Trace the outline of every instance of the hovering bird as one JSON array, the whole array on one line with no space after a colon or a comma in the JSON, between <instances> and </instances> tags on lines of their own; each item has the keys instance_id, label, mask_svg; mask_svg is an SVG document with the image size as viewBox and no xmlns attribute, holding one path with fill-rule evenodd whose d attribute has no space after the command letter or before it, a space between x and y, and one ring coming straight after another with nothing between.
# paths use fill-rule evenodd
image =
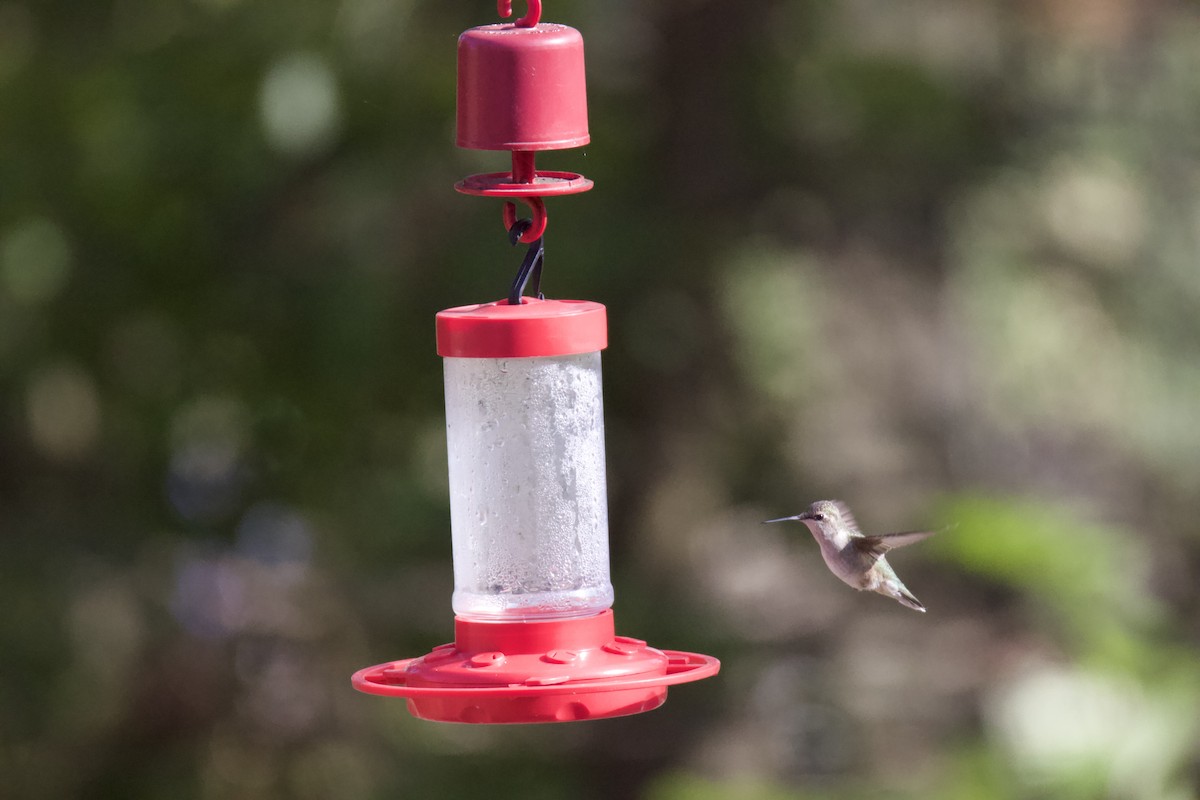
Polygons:
<instances>
[{"instance_id":1,"label":"hovering bird","mask_svg":"<svg viewBox=\"0 0 1200 800\"><path fill-rule=\"evenodd\" d=\"M830 570L845 583L859 590L873 591L892 598L908 607L924 613L926 609L899 579L885 557L890 550L922 540L932 535L934 531L921 531L868 535L862 533L848 507L839 500L822 500L813 503L806 511L798 515L764 521L770 523L795 520L803 522L819 545L823 557Z\"/></svg>"}]
</instances>

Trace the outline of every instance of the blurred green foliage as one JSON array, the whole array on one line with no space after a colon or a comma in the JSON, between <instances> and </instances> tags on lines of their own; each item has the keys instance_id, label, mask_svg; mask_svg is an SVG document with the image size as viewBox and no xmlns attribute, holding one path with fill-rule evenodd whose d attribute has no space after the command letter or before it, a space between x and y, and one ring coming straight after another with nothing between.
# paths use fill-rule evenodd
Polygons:
<instances>
[{"instance_id":1,"label":"blurred green foliage","mask_svg":"<svg viewBox=\"0 0 1200 800\"><path fill-rule=\"evenodd\" d=\"M774 0L744 7L712 2L546 2L545 18L579 27L587 43L592 144L538 160L597 180L593 193L550 202L545 292L607 303L612 341L604 365L617 625L658 645L719 655L719 678L673 690L665 709L633 718L556 726L487 728L420 723L400 703L354 694L348 676L361 666L418 654L451 637L451 578L440 370L431 321L437 309L503 296L521 255L506 244L498 203L455 195L450 186L467 173L505 169L505 155L454 149L454 40L461 29L494 21L493 4L418 0L104 0L95 3L0 1L0 703L0 794L23 798L564 796L669 800L880 797L1197 799L1200 786L1200 139L1200 15L1190 3L957 0ZM940 524L946 530L892 562L931 612L924 617L837 583L802 532L757 524L827 496L846 499L869 531Z\"/></svg>"}]
</instances>

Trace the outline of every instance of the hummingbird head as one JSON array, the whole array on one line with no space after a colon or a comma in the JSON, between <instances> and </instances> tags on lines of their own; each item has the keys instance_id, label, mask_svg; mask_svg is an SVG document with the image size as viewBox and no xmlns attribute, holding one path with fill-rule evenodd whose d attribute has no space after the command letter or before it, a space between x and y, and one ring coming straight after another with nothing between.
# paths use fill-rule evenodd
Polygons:
<instances>
[{"instance_id":1,"label":"hummingbird head","mask_svg":"<svg viewBox=\"0 0 1200 800\"><path fill-rule=\"evenodd\" d=\"M822 500L812 503L808 509L800 514L793 516L770 520L765 522L775 522L793 520L804 522L814 533L818 529L838 530L844 527L858 530L853 516L842 501L830 500Z\"/></svg>"},{"instance_id":2,"label":"hummingbird head","mask_svg":"<svg viewBox=\"0 0 1200 800\"><path fill-rule=\"evenodd\" d=\"M809 520L820 523L826 523L837 525L843 522L845 506L837 501L821 500L812 503L808 509L795 518L802 520Z\"/></svg>"}]
</instances>

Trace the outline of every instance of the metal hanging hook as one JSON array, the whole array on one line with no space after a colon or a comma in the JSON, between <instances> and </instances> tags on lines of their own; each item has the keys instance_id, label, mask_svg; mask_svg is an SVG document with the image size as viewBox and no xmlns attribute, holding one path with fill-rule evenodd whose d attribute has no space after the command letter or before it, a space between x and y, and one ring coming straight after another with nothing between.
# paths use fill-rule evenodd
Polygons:
<instances>
[{"instance_id":1,"label":"metal hanging hook","mask_svg":"<svg viewBox=\"0 0 1200 800\"><path fill-rule=\"evenodd\" d=\"M520 267L510 287L508 298L508 305L519 305L527 285L532 277L532 293L539 300L544 299L541 289L541 279L544 262L544 241L541 237L531 243ZM516 237L512 235L514 246ZM515 229L511 234L517 233Z\"/></svg>"},{"instance_id":2,"label":"metal hanging hook","mask_svg":"<svg viewBox=\"0 0 1200 800\"><path fill-rule=\"evenodd\" d=\"M513 23L518 27L534 27L539 23L541 14L541 0L527 0L528 11L526 15ZM509 18L512 14L512 0L498 0L497 7L499 16L503 18Z\"/></svg>"},{"instance_id":3,"label":"metal hanging hook","mask_svg":"<svg viewBox=\"0 0 1200 800\"><path fill-rule=\"evenodd\" d=\"M528 226L519 237L518 241L527 244L531 244L543 236L547 225L547 215L544 203L541 197L520 197L521 201L528 205L532 212L532 218L529 222ZM504 203L503 214L503 220L505 229L511 232L518 221L515 202L508 201Z\"/></svg>"}]
</instances>

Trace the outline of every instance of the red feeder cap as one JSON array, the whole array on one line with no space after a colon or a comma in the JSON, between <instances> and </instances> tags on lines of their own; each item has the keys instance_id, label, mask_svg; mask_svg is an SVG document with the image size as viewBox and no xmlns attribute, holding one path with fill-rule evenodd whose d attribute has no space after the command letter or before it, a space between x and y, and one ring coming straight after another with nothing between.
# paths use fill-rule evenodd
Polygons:
<instances>
[{"instance_id":1,"label":"red feeder cap","mask_svg":"<svg viewBox=\"0 0 1200 800\"><path fill-rule=\"evenodd\" d=\"M506 23L472 28L461 35L458 46L457 143L459 147L482 150L514 150L535 151L573 148L589 143L583 39L579 31L564 25L544 23L528 28Z\"/></svg>"},{"instance_id":2,"label":"red feeder cap","mask_svg":"<svg viewBox=\"0 0 1200 800\"><path fill-rule=\"evenodd\" d=\"M606 308L600 303L577 300L542 300L524 297L520 305L512 305L505 301L458 307L439 312L436 317L437 351L441 357L474 358L511 358L573 355L603 350L607 345Z\"/></svg>"}]
</instances>

